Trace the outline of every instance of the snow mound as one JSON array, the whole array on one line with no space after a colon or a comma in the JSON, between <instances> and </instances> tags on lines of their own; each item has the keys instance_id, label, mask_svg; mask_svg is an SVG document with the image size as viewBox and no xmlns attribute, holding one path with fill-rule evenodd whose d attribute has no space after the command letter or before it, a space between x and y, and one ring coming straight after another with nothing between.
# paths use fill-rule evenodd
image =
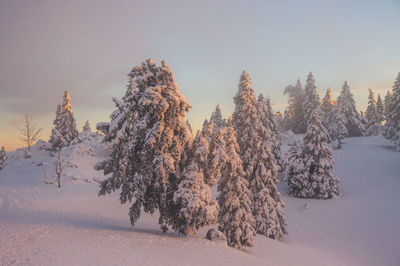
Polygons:
<instances>
[{"instance_id":1,"label":"snow mound","mask_svg":"<svg viewBox=\"0 0 400 266\"><path fill-rule=\"evenodd\" d=\"M60 151L60 158L62 162L63 168L61 181L62 185L67 185L71 183L84 182L90 183L94 181L98 181L104 178L102 172L94 169L94 165L108 157L109 153L109 143L103 143L104 135L89 131L84 131L74 140L70 146L63 147ZM11 172L17 168L28 171L39 171L40 174L33 179L30 177L32 183L38 184L44 182L47 184L55 184L55 170L54 163L59 153L51 154L51 144L43 140L38 140L31 148L31 158L25 159L25 148L18 149L14 152L10 152L6 167Z\"/></svg>"}]
</instances>

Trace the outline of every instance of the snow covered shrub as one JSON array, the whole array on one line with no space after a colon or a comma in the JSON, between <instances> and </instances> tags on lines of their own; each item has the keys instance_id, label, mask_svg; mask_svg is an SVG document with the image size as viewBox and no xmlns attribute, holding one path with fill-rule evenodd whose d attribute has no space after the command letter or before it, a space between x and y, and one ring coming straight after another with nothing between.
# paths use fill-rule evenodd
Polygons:
<instances>
[{"instance_id":1,"label":"snow covered shrub","mask_svg":"<svg viewBox=\"0 0 400 266\"><path fill-rule=\"evenodd\" d=\"M7 157L4 146L2 146L2 148L0 152L0 170L4 168L5 166L5 162L6 164Z\"/></svg>"},{"instance_id":2,"label":"snow covered shrub","mask_svg":"<svg viewBox=\"0 0 400 266\"><path fill-rule=\"evenodd\" d=\"M82 129L83 132L87 131L91 131L91 129L88 119L85 123L85 124Z\"/></svg>"},{"instance_id":3,"label":"snow covered shrub","mask_svg":"<svg viewBox=\"0 0 400 266\"><path fill-rule=\"evenodd\" d=\"M227 239L225 235L220 231L217 229L209 229L207 233L205 238L208 240L213 241L226 241Z\"/></svg>"},{"instance_id":4,"label":"snow covered shrub","mask_svg":"<svg viewBox=\"0 0 400 266\"><path fill-rule=\"evenodd\" d=\"M328 139L326 131L321 122L319 111L315 110L309 121L308 129L304 137L304 145L299 147L295 146L290 149L290 163L287 180L289 187L288 194L296 197L305 198L310 198L327 199L340 194L338 186L339 179L334 175L333 168L334 161L332 151L327 147L325 143Z\"/></svg>"},{"instance_id":5,"label":"snow covered shrub","mask_svg":"<svg viewBox=\"0 0 400 266\"><path fill-rule=\"evenodd\" d=\"M380 124L376 124L372 126L370 126L367 130L366 135L369 136L377 136L381 134L383 126Z\"/></svg>"}]
</instances>

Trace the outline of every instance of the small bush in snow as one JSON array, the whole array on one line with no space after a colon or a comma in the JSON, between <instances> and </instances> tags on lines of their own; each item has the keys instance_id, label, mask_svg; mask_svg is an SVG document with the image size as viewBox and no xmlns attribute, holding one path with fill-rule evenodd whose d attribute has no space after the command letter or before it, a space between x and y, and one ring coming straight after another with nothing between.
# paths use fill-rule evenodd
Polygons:
<instances>
[{"instance_id":1,"label":"small bush in snow","mask_svg":"<svg viewBox=\"0 0 400 266\"><path fill-rule=\"evenodd\" d=\"M225 235L220 231L217 229L209 229L206 235L206 239L212 241L226 241L227 239Z\"/></svg>"},{"instance_id":2,"label":"small bush in snow","mask_svg":"<svg viewBox=\"0 0 400 266\"><path fill-rule=\"evenodd\" d=\"M0 170L4 168L5 166L5 162L6 164L7 157L4 146L3 146L0 152Z\"/></svg>"}]
</instances>

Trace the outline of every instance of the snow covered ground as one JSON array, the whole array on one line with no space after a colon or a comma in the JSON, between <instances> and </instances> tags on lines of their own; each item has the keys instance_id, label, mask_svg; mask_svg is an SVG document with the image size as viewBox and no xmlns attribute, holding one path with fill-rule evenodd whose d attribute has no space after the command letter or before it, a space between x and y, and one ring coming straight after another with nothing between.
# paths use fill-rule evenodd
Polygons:
<instances>
[{"instance_id":1,"label":"snow covered ground","mask_svg":"<svg viewBox=\"0 0 400 266\"><path fill-rule=\"evenodd\" d=\"M400 192L400 155L383 137L346 138L342 150L335 151L335 172L341 179L341 197L330 200L307 200L288 197L286 193L287 186L282 182L279 187L286 205L285 212L288 224L289 234L283 241L274 241L258 235L254 247L246 251L233 249L220 242L212 242L204 239L207 228L200 231L197 237L184 237L172 232L163 235L157 223L157 217L144 214L134 228L129 225L128 206L120 205L117 193L103 197L97 197L98 185L95 180L103 176L91 167L107 155L107 147L98 141L87 140L63 150L62 155L67 165L60 189L54 184L45 184L42 169L38 164L44 161L49 181L54 173L52 162L56 157L49 157L48 152L35 145L32 159L22 159L23 151L19 150L9 154L8 166L0 172L0 265L7 265L400 265Z\"/></svg>"}]
</instances>

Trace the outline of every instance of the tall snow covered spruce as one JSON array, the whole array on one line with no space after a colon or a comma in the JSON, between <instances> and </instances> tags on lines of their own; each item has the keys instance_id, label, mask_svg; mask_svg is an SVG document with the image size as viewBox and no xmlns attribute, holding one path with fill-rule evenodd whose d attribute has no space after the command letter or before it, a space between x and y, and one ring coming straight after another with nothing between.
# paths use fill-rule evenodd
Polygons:
<instances>
[{"instance_id":1,"label":"tall snow covered spruce","mask_svg":"<svg viewBox=\"0 0 400 266\"><path fill-rule=\"evenodd\" d=\"M52 150L55 151L59 150L65 146L68 146L79 134L76 123L73 113L71 103L71 99L69 91L65 91L62 104L58 105L56 111L56 117L53 123L54 127L49 141L52 145Z\"/></svg>"},{"instance_id":2,"label":"tall snow covered spruce","mask_svg":"<svg viewBox=\"0 0 400 266\"><path fill-rule=\"evenodd\" d=\"M368 121L368 125L369 127L374 125L376 124L380 124L381 118L381 117L377 109L376 101L375 100L374 93L370 88L369 90L369 94L368 99L369 99L367 108L365 114L365 116Z\"/></svg>"},{"instance_id":3,"label":"tall snow covered spruce","mask_svg":"<svg viewBox=\"0 0 400 266\"><path fill-rule=\"evenodd\" d=\"M4 146L2 146L2 149L0 151L0 170L4 168L5 166L5 162L6 164L7 157Z\"/></svg>"},{"instance_id":4,"label":"tall snow covered spruce","mask_svg":"<svg viewBox=\"0 0 400 266\"><path fill-rule=\"evenodd\" d=\"M378 122L381 122L385 120L384 109L384 107L382 99L380 94L379 93L377 98L376 105L377 112L379 116L379 120L381 120Z\"/></svg>"},{"instance_id":5,"label":"tall snow covered spruce","mask_svg":"<svg viewBox=\"0 0 400 266\"><path fill-rule=\"evenodd\" d=\"M390 101L392 94L390 90L388 90L386 95L384 99L384 113L385 119L387 119L388 109L389 109Z\"/></svg>"},{"instance_id":6,"label":"tall snow covered spruce","mask_svg":"<svg viewBox=\"0 0 400 266\"><path fill-rule=\"evenodd\" d=\"M339 194L339 190L338 185L339 179L334 175L333 168L334 161L332 151L324 144L328 139L326 131L321 122L320 111L315 109L308 124L308 128L303 140L304 144L302 147L293 149L290 154L290 164L287 178L289 187L288 194L296 197L305 198L310 198L327 199Z\"/></svg>"},{"instance_id":7,"label":"tall snow covered spruce","mask_svg":"<svg viewBox=\"0 0 400 266\"><path fill-rule=\"evenodd\" d=\"M392 91L392 95L390 97L386 107L386 121L384 131L384 136L392 141L396 145L398 150L400 151L400 73L399 73L394 83Z\"/></svg>"},{"instance_id":8,"label":"tall snow covered spruce","mask_svg":"<svg viewBox=\"0 0 400 266\"><path fill-rule=\"evenodd\" d=\"M131 92L126 94L126 98L121 108L124 116L112 142L113 151L110 159L97 165L97 169L103 169L105 174L111 174L111 176L101 183L99 195L104 195L121 188L120 197L121 203L132 203L129 214L132 226L140 216L141 208L148 213L154 213L157 209L160 213L159 222L163 231L168 231L168 225L176 225L176 219L173 215L176 205L174 199L174 194L182 178L182 170L187 159L187 152L192 144L193 137L184 119L186 114L189 110L190 106L186 99L180 92L170 69L164 60L159 67L150 59L134 68L129 75L131 82L130 86Z\"/></svg>"},{"instance_id":9,"label":"tall snow covered spruce","mask_svg":"<svg viewBox=\"0 0 400 266\"><path fill-rule=\"evenodd\" d=\"M221 145L226 148L219 150L219 156L221 160L225 161L222 175L218 182L218 194L217 198L220 208L218 220L219 224L219 230L224 233L227 238L228 245L237 248L248 247L252 247L255 234L253 227L254 221L251 208L250 192L248 188L248 183L244 177L242 162L239 155L239 146L236 141L235 131L228 121L228 126L220 131L221 141L225 142Z\"/></svg>"},{"instance_id":10,"label":"tall snow covered spruce","mask_svg":"<svg viewBox=\"0 0 400 266\"><path fill-rule=\"evenodd\" d=\"M257 105L249 74L243 70L238 87L238 91L234 98L235 108L233 115L233 124L237 134L237 139L240 149L240 156L242 161L246 179L249 183L249 187L251 194L251 203L254 219L255 217L254 227L257 233L276 239L281 239L286 232L286 224L282 209L285 206L281 199L278 191L276 185L279 181L277 177L279 167L275 163L275 159L267 143L271 137L268 129L263 125L260 112Z\"/></svg>"},{"instance_id":11,"label":"tall snow covered spruce","mask_svg":"<svg viewBox=\"0 0 400 266\"><path fill-rule=\"evenodd\" d=\"M352 93L350 92L350 88L346 80L340 94L337 99L337 105L340 109L346 120L346 127L348 131L348 136L350 137L359 136L363 136L365 132L365 128L363 123L363 119L360 114L356 109L355 102Z\"/></svg>"},{"instance_id":12,"label":"tall snow covered spruce","mask_svg":"<svg viewBox=\"0 0 400 266\"><path fill-rule=\"evenodd\" d=\"M281 150L281 144L280 133L279 128L275 119L275 114L273 113L271 103L269 98L264 98L263 94L260 94L257 101L257 106L261 121L266 130L268 135L270 136L268 140L268 145L270 149L274 156L275 162L280 168L280 172L284 170L286 166L286 163L282 155Z\"/></svg>"},{"instance_id":13,"label":"tall snow covered spruce","mask_svg":"<svg viewBox=\"0 0 400 266\"><path fill-rule=\"evenodd\" d=\"M339 142L338 143L337 147L340 148L341 146L341 140L346 137L347 137L348 133L346 126L346 122L345 118L343 114L338 107L334 110L329 113L330 118L328 127L328 131L331 139L333 141L337 140Z\"/></svg>"},{"instance_id":14,"label":"tall snow covered spruce","mask_svg":"<svg viewBox=\"0 0 400 266\"><path fill-rule=\"evenodd\" d=\"M218 104L216 107L215 111L212 114L210 118L210 121L213 121L214 125L214 126L216 129L220 129L226 126L226 118L225 120L222 116L220 105Z\"/></svg>"},{"instance_id":15,"label":"tall snow covered spruce","mask_svg":"<svg viewBox=\"0 0 400 266\"><path fill-rule=\"evenodd\" d=\"M287 86L284 91L284 94L288 94L289 99L288 103L289 105L288 109L285 113L284 117L286 121L285 122L285 129L290 130L297 134L305 133L307 127L305 122L304 103L304 90L299 79L297 81L295 86L291 85Z\"/></svg>"},{"instance_id":16,"label":"tall snow covered spruce","mask_svg":"<svg viewBox=\"0 0 400 266\"><path fill-rule=\"evenodd\" d=\"M308 122L313 112L313 111L317 109L317 107L320 107L321 102L320 97L318 93L317 88L315 84L315 80L313 74L310 72L307 77L304 92L304 110L305 116L304 114L305 119L306 120L302 122Z\"/></svg>"}]
</instances>

